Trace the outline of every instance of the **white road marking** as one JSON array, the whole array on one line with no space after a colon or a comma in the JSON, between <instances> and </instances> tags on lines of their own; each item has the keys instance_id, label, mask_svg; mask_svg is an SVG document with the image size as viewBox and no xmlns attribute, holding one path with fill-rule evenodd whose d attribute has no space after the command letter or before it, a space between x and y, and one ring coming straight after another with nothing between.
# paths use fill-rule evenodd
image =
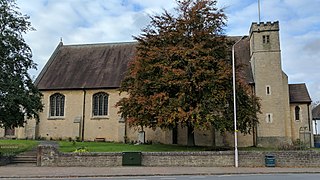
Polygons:
<instances>
[{"instance_id":1,"label":"white road marking","mask_svg":"<svg viewBox=\"0 0 320 180\"><path fill-rule=\"evenodd\" d=\"M190 177L190 179L203 179L207 177L205 176L194 176Z\"/></svg>"}]
</instances>

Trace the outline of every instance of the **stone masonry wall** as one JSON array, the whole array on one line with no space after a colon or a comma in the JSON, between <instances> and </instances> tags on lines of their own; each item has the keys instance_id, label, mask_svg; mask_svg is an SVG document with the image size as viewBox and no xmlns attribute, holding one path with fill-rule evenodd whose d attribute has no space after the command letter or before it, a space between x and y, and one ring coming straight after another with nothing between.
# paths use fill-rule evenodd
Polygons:
<instances>
[{"instance_id":1,"label":"stone masonry wall","mask_svg":"<svg viewBox=\"0 0 320 180\"><path fill-rule=\"evenodd\" d=\"M108 167L121 166L122 162L122 153L61 153L59 157L57 162L57 166L74 166L93 167Z\"/></svg>"},{"instance_id":2,"label":"stone masonry wall","mask_svg":"<svg viewBox=\"0 0 320 180\"><path fill-rule=\"evenodd\" d=\"M0 153L0 166L3 166L9 164L12 158L12 156L2 156Z\"/></svg>"},{"instance_id":3,"label":"stone masonry wall","mask_svg":"<svg viewBox=\"0 0 320 180\"><path fill-rule=\"evenodd\" d=\"M227 151L223 152L222 151L218 152L150 152L142 153L142 165L145 166L191 166L212 167L220 167L233 166L234 159L233 154L233 152Z\"/></svg>"},{"instance_id":4,"label":"stone masonry wall","mask_svg":"<svg viewBox=\"0 0 320 180\"><path fill-rule=\"evenodd\" d=\"M171 166L216 167L230 167L234 166L234 151L222 151L212 152L206 151L204 152L146 152L142 153L141 162L141 166ZM64 153L58 152L54 146L38 146L38 166L57 166L74 167L78 166L97 167L107 167L122 166L122 153ZM239 151L239 167L261 167L265 166L265 155L273 155L275 158L275 167L320 167L320 152L316 151L276 151L272 152L252 151Z\"/></svg>"},{"instance_id":5,"label":"stone masonry wall","mask_svg":"<svg viewBox=\"0 0 320 180\"><path fill-rule=\"evenodd\" d=\"M122 153L62 153L57 151L56 147L52 146L39 146L38 148L37 163L38 166L53 166L76 167L80 166L87 167L106 167L121 166L122 164Z\"/></svg>"}]
</instances>

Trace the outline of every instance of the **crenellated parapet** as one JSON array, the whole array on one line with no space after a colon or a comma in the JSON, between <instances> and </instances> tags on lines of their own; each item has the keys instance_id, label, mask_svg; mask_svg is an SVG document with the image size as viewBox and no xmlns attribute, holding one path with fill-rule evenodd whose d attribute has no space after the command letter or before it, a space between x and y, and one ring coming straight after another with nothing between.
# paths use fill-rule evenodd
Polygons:
<instances>
[{"instance_id":1,"label":"crenellated parapet","mask_svg":"<svg viewBox=\"0 0 320 180\"><path fill-rule=\"evenodd\" d=\"M279 21L272 22L268 21L269 22L264 22L256 23L258 22L253 22L250 29L250 36L253 32L257 32L272 31L279 31Z\"/></svg>"}]
</instances>

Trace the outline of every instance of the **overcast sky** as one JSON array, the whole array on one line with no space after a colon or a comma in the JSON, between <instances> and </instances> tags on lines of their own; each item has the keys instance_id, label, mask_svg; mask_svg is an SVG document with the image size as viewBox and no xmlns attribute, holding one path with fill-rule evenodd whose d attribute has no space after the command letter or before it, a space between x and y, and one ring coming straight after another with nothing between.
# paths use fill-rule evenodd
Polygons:
<instances>
[{"instance_id":1,"label":"overcast sky","mask_svg":"<svg viewBox=\"0 0 320 180\"><path fill-rule=\"evenodd\" d=\"M149 20L148 15L152 15L163 12L163 8L171 12L176 5L174 0L16 0L21 12L30 16L30 20L36 31L28 33L25 38L31 49L32 47L34 60L38 65L38 71L31 71L33 76L37 76L62 38L64 44L79 44L133 41L132 35L139 35L142 28L148 24ZM320 4L320 0L260 0L261 4L261 21L279 21L280 25L280 31L282 58L282 67L284 71L289 77L289 83L306 83L313 101L320 101L320 95ZM258 0L219 0L218 7L226 7L226 13L228 17L228 26L226 29L226 35L247 35L252 22L258 22Z\"/></svg>"}]
</instances>

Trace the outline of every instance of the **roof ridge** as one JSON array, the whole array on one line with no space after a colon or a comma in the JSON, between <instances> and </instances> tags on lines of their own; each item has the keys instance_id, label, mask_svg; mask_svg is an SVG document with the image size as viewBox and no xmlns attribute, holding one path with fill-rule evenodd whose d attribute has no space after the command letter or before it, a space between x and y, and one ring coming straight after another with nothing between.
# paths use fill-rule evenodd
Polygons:
<instances>
[{"instance_id":1,"label":"roof ridge","mask_svg":"<svg viewBox=\"0 0 320 180\"><path fill-rule=\"evenodd\" d=\"M110 46L115 45L124 45L129 44L127 45L136 44L139 42L135 41L129 41L127 42L120 42L104 43L95 43L79 44L74 44L64 45L65 47L69 47L76 46L74 47L89 46L102 46L106 45Z\"/></svg>"}]
</instances>

